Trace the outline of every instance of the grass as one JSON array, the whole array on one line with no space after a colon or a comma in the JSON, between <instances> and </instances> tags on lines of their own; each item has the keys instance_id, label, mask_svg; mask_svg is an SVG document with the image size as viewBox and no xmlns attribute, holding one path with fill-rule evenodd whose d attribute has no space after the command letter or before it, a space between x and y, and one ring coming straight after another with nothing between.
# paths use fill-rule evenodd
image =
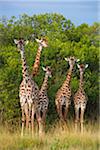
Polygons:
<instances>
[{"instance_id":1,"label":"grass","mask_svg":"<svg viewBox=\"0 0 100 150\"><path fill-rule=\"evenodd\" d=\"M10 131L8 127L0 127L0 150L99 150L99 131L97 125L91 125L89 124L85 126L85 130L83 134L82 134L79 132L76 133L74 130L73 124L69 123L68 126L68 128L64 127L64 129L61 128L59 124L55 124L57 125L51 127L47 132L44 137L40 138L37 135L32 138L28 136L26 136L22 138L20 136L20 132L18 131L14 132Z\"/></svg>"}]
</instances>

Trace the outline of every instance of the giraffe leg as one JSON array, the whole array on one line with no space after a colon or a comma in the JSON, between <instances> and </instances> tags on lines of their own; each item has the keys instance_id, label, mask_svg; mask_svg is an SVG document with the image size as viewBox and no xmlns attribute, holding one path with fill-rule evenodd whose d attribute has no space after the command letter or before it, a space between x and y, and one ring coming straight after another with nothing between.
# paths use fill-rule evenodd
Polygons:
<instances>
[{"instance_id":1,"label":"giraffe leg","mask_svg":"<svg viewBox=\"0 0 100 150\"><path fill-rule=\"evenodd\" d=\"M64 112L64 120L66 123L67 120L68 108L69 107L65 107Z\"/></svg>"},{"instance_id":2,"label":"giraffe leg","mask_svg":"<svg viewBox=\"0 0 100 150\"><path fill-rule=\"evenodd\" d=\"M39 130L39 136L42 137L43 133L43 119L41 115L41 113L40 113L38 118Z\"/></svg>"},{"instance_id":3,"label":"giraffe leg","mask_svg":"<svg viewBox=\"0 0 100 150\"><path fill-rule=\"evenodd\" d=\"M81 108L81 112L80 119L81 131L82 134L83 132L83 121L85 109L83 108Z\"/></svg>"},{"instance_id":4,"label":"giraffe leg","mask_svg":"<svg viewBox=\"0 0 100 150\"><path fill-rule=\"evenodd\" d=\"M61 126L63 130L68 129L67 124L66 120L67 122L67 119L68 107L62 106L62 115Z\"/></svg>"},{"instance_id":5,"label":"giraffe leg","mask_svg":"<svg viewBox=\"0 0 100 150\"><path fill-rule=\"evenodd\" d=\"M32 137L34 134L34 121L35 109L33 104L32 109L32 114L31 119L32 131Z\"/></svg>"},{"instance_id":6,"label":"giraffe leg","mask_svg":"<svg viewBox=\"0 0 100 150\"><path fill-rule=\"evenodd\" d=\"M28 133L29 121L29 113L28 108L28 104L26 102L25 106L25 110L26 122L26 133Z\"/></svg>"},{"instance_id":7,"label":"giraffe leg","mask_svg":"<svg viewBox=\"0 0 100 150\"><path fill-rule=\"evenodd\" d=\"M39 135L40 137L42 134L42 119L40 115L38 115L38 120L37 118L38 123Z\"/></svg>"},{"instance_id":8,"label":"giraffe leg","mask_svg":"<svg viewBox=\"0 0 100 150\"><path fill-rule=\"evenodd\" d=\"M61 120L63 120L62 109L62 105L59 104L55 107L57 107L57 112L60 119Z\"/></svg>"},{"instance_id":9,"label":"giraffe leg","mask_svg":"<svg viewBox=\"0 0 100 150\"><path fill-rule=\"evenodd\" d=\"M78 125L79 117L79 108L77 106L75 109L75 131L79 130L78 129Z\"/></svg>"},{"instance_id":10,"label":"giraffe leg","mask_svg":"<svg viewBox=\"0 0 100 150\"><path fill-rule=\"evenodd\" d=\"M42 137L44 133L44 129L43 118L40 117L39 120L39 136Z\"/></svg>"},{"instance_id":11,"label":"giraffe leg","mask_svg":"<svg viewBox=\"0 0 100 150\"><path fill-rule=\"evenodd\" d=\"M62 105L60 105L59 108L59 116L61 121L63 121L64 120L63 115L62 109Z\"/></svg>"},{"instance_id":12,"label":"giraffe leg","mask_svg":"<svg viewBox=\"0 0 100 150\"><path fill-rule=\"evenodd\" d=\"M38 110L36 114L37 118L38 126L39 133L39 137L42 137L43 129L43 118L42 118L40 110Z\"/></svg>"},{"instance_id":13,"label":"giraffe leg","mask_svg":"<svg viewBox=\"0 0 100 150\"><path fill-rule=\"evenodd\" d=\"M39 116L39 111L36 111L36 117L38 125L38 131L39 129L39 118L40 114Z\"/></svg>"},{"instance_id":14,"label":"giraffe leg","mask_svg":"<svg viewBox=\"0 0 100 150\"><path fill-rule=\"evenodd\" d=\"M46 109L43 113L42 119L43 121L43 131L45 134L45 129L46 117L47 110Z\"/></svg>"},{"instance_id":15,"label":"giraffe leg","mask_svg":"<svg viewBox=\"0 0 100 150\"><path fill-rule=\"evenodd\" d=\"M56 105L58 116L60 114L59 105Z\"/></svg>"},{"instance_id":16,"label":"giraffe leg","mask_svg":"<svg viewBox=\"0 0 100 150\"><path fill-rule=\"evenodd\" d=\"M21 136L23 136L24 129L25 123L25 119L24 108L22 106L22 127L21 132Z\"/></svg>"},{"instance_id":17,"label":"giraffe leg","mask_svg":"<svg viewBox=\"0 0 100 150\"><path fill-rule=\"evenodd\" d=\"M31 131L31 105L29 103L29 135Z\"/></svg>"}]
</instances>

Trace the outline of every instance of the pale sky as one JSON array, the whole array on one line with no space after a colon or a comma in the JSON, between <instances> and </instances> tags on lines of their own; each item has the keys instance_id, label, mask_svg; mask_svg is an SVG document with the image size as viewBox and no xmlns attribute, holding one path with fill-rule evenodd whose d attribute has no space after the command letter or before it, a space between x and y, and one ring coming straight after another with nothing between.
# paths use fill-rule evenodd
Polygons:
<instances>
[{"instance_id":1,"label":"pale sky","mask_svg":"<svg viewBox=\"0 0 100 150\"><path fill-rule=\"evenodd\" d=\"M60 0L0 0L0 17L4 16L8 16L6 17L9 18L12 16L16 16L18 18L21 14L25 13L31 16L35 14L50 13L59 13L61 14L68 19L70 19L75 25L79 25L83 23L86 23L92 26L93 22L97 22L99 18L99 2L95 0Z\"/></svg>"}]
</instances>

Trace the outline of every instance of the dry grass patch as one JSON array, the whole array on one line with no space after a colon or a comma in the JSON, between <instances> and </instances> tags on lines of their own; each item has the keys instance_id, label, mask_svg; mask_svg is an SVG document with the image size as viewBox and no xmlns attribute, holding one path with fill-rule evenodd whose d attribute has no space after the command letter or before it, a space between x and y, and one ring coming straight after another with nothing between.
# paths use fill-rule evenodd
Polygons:
<instances>
[{"instance_id":1,"label":"dry grass patch","mask_svg":"<svg viewBox=\"0 0 100 150\"><path fill-rule=\"evenodd\" d=\"M74 130L73 124L69 124L67 129L65 126L63 128L58 124L53 127L53 125L45 135L43 138L39 138L38 136L33 137L26 136L22 138L21 139L19 131L14 132L12 133L5 128L3 127L0 128L0 150L99 150L99 131L97 127L98 126L87 125L85 130L83 134L82 134L79 132L76 133Z\"/></svg>"}]
</instances>

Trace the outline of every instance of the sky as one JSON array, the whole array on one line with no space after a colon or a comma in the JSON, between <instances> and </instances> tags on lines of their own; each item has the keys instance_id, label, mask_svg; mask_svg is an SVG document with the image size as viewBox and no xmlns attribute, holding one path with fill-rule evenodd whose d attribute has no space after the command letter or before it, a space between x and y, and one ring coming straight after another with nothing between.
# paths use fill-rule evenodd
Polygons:
<instances>
[{"instance_id":1,"label":"sky","mask_svg":"<svg viewBox=\"0 0 100 150\"><path fill-rule=\"evenodd\" d=\"M83 23L88 23L86 24L92 25L94 21L95 22L99 21L99 2L95 0L0 0L0 17L5 16L9 19L12 16L16 16L17 18L22 14L27 14L31 16L35 14L48 13L59 13L61 14L68 19L70 19L75 25L79 25Z\"/></svg>"}]
</instances>

